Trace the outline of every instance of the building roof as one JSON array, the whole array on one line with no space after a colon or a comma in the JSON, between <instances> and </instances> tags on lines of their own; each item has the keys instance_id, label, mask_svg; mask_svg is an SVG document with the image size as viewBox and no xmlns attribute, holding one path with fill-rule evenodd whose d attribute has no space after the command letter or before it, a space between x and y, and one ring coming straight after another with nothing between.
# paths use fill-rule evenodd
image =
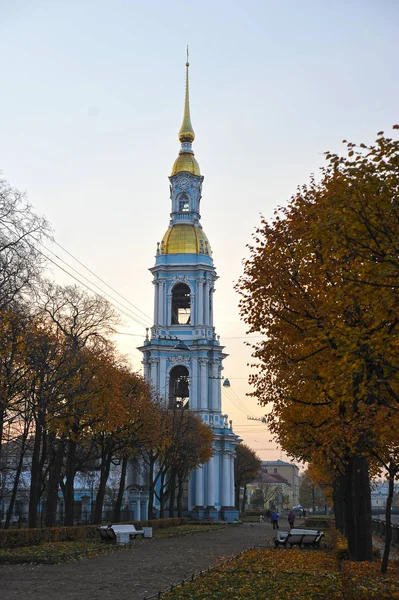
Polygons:
<instances>
[{"instance_id":1,"label":"building roof","mask_svg":"<svg viewBox=\"0 0 399 600\"><path fill-rule=\"evenodd\" d=\"M277 461L262 461L262 466L268 467L269 466L275 466L273 467L284 466L294 467L299 468L295 464L291 462L287 462L279 460L275 460Z\"/></svg>"}]
</instances>

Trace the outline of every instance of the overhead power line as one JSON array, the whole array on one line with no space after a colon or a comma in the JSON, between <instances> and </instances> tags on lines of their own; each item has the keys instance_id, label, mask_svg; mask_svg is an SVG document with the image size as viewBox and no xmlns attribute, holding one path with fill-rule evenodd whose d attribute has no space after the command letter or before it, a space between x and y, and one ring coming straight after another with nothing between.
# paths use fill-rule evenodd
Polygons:
<instances>
[{"instance_id":1,"label":"overhead power line","mask_svg":"<svg viewBox=\"0 0 399 600\"><path fill-rule=\"evenodd\" d=\"M140 315L136 315L132 310L123 304L117 299L104 290L94 282L92 281L79 271L63 259L56 254L50 249L40 242L39 242L46 251L51 253L56 258L77 274L84 279L90 284L95 287L106 296L121 306L125 310L131 313L131 318L144 327L148 325ZM102 281L99 277L98 280Z\"/></svg>"},{"instance_id":2,"label":"overhead power line","mask_svg":"<svg viewBox=\"0 0 399 600\"><path fill-rule=\"evenodd\" d=\"M152 318L139 308L135 305L127 298L121 294L114 288L104 280L77 258L63 246L53 238L47 235L46 236L47 238L58 246L72 258L105 285L125 301L129 304L137 311L143 315L145 319L152 323Z\"/></svg>"},{"instance_id":3,"label":"overhead power line","mask_svg":"<svg viewBox=\"0 0 399 600\"><path fill-rule=\"evenodd\" d=\"M86 283L74 275L70 271L63 267L56 261L51 258L45 253L40 250L27 240L26 241L35 251L70 277L86 288L94 294L99 295L108 301L117 311L126 316L138 324L143 327L147 327L147 324L138 318L130 309L120 308L124 306L118 301L113 299L121 306L116 305L108 299L108 296L112 298L109 293L101 289L98 285L91 281L84 275L61 258L43 244L43 243L36 239L32 233L26 232L26 235L31 237L37 243L41 245L44 249L52 254L70 269L71 269L81 277L96 287L101 291L101 295ZM11 233L15 234L15 231L7 225L3 223L3 224ZM130 312L126 312L127 309Z\"/></svg>"}]
</instances>

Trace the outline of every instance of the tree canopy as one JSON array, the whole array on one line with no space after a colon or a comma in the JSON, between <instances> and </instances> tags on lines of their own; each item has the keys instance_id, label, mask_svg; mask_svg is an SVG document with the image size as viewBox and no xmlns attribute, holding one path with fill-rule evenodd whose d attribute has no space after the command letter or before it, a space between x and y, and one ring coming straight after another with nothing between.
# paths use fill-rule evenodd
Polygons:
<instances>
[{"instance_id":1,"label":"tree canopy","mask_svg":"<svg viewBox=\"0 0 399 600\"><path fill-rule=\"evenodd\" d=\"M370 516L368 476L370 465L376 469L398 462L397 445L397 429L399 389L399 297L398 293L399 257L399 143L380 132L374 145L347 143L346 157L326 152L327 165L322 169L320 182L312 177L309 184L299 188L286 207L278 210L270 223L264 218L255 234L238 288L242 296L240 305L242 318L248 325L249 331L263 334L264 340L252 348L258 370L251 378L255 395L261 404L273 403L273 409L268 418L269 427L286 450L300 459L327 465L336 473L335 484L342 475L347 486L345 524L351 555L357 559L371 559L371 527L365 522ZM367 531L366 539L358 538L359 530Z\"/></svg>"}]
</instances>

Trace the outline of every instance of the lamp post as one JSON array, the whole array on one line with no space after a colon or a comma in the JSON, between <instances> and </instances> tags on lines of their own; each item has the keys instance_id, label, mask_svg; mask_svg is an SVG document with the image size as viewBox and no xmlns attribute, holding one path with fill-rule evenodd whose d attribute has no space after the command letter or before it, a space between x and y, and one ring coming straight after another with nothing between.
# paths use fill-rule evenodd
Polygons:
<instances>
[{"instance_id":1,"label":"lamp post","mask_svg":"<svg viewBox=\"0 0 399 600\"><path fill-rule=\"evenodd\" d=\"M231 387L231 385L229 379L224 377L224 376L221 377L209 376L209 379L218 380L223 380L223 382L222 386L225 387Z\"/></svg>"}]
</instances>

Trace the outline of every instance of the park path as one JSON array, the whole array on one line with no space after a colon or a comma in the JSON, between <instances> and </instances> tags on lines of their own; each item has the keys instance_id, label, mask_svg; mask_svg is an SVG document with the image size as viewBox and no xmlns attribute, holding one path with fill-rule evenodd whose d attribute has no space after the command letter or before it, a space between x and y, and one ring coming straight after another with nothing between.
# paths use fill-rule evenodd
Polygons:
<instances>
[{"instance_id":1,"label":"park path","mask_svg":"<svg viewBox=\"0 0 399 600\"><path fill-rule=\"evenodd\" d=\"M270 546L274 535L272 527L269 523L246 523L239 526L232 525L222 529L178 538L157 538L135 541L132 548L79 561L54 565L0 565L0 594L1 600L112 600L140 600L181 581L195 573L215 565L220 559L240 552L254 546ZM286 529L284 521L279 528Z\"/></svg>"}]
</instances>

